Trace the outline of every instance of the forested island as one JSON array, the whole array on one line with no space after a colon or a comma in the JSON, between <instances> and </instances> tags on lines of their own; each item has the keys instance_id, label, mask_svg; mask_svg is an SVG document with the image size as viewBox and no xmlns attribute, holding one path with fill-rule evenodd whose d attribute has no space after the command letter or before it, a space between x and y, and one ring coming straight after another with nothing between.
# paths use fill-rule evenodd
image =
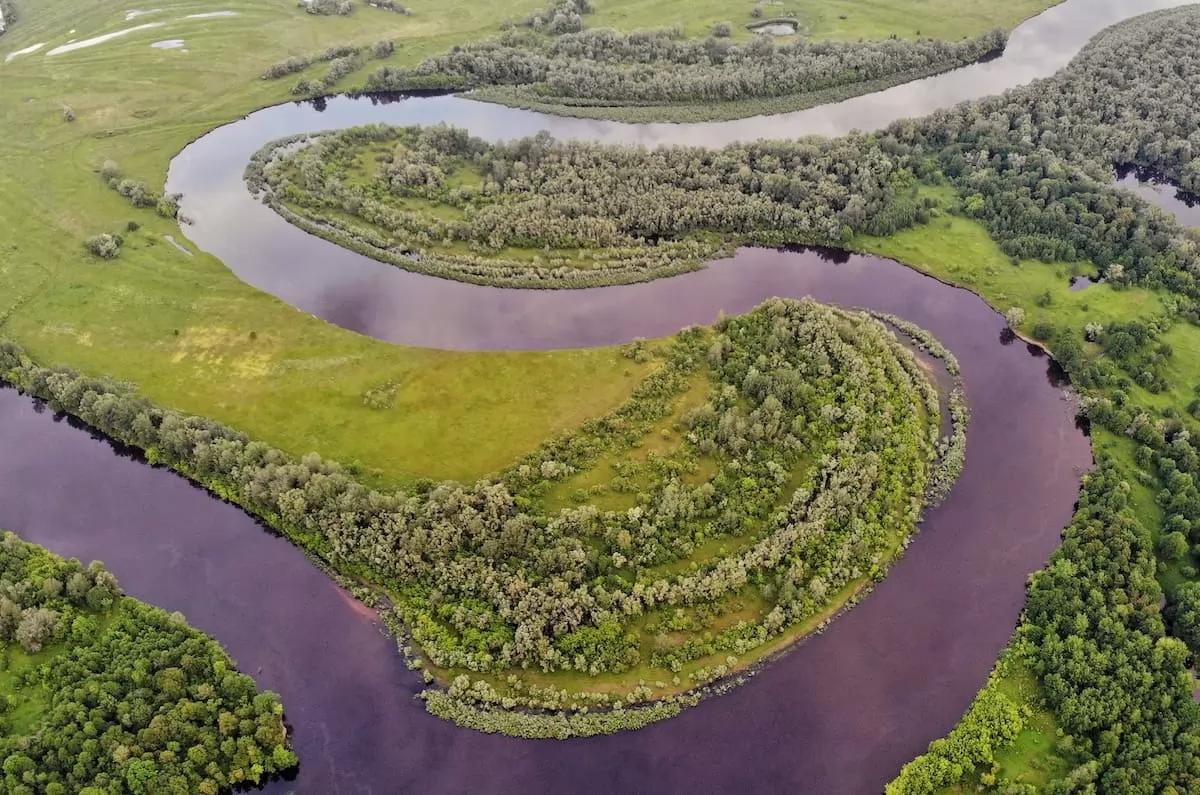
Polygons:
<instances>
[{"instance_id":1,"label":"forested island","mask_svg":"<svg viewBox=\"0 0 1200 795\"><path fill-rule=\"evenodd\" d=\"M914 177L873 139L865 136L785 142L767 142L713 149L694 147L635 148L555 141L545 134L493 146L451 127L399 128L375 125L319 135L293 136L267 144L247 167L246 182L276 212L305 230L372 257L409 270L493 286L552 288L576 288L643 281L694 269L738 243L845 243L855 233L886 235L929 218Z\"/></svg>"},{"instance_id":2,"label":"forested island","mask_svg":"<svg viewBox=\"0 0 1200 795\"><path fill-rule=\"evenodd\" d=\"M170 614L123 595L117 580L97 562L84 567L78 561L63 559L10 533L0 531L0 762L2 791L13 794L129 792L216 793L258 784L293 769L298 762L289 747L282 706L275 694L258 692L252 679L240 673L220 645L188 625L180 614Z\"/></svg>"}]
</instances>

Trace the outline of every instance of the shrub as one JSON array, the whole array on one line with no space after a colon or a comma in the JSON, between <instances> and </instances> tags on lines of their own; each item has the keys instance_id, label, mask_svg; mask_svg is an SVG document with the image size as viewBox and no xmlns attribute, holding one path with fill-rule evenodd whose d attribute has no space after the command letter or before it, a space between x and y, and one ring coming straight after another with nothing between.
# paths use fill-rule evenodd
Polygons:
<instances>
[{"instance_id":1,"label":"shrub","mask_svg":"<svg viewBox=\"0 0 1200 795\"><path fill-rule=\"evenodd\" d=\"M120 236L107 233L102 233L88 238L85 244L88 251L95 256L105 259L114 259L119 255L123 241Z\"/></svg>"}]
</instances>

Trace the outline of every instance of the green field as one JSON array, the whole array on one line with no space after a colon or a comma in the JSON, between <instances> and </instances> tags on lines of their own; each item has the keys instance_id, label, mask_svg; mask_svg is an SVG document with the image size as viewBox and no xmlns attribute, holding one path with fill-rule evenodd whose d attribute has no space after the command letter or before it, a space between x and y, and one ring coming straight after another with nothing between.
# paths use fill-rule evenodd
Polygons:
<instances>
[{"instance_id":1,"label":"green field","mask_svg":"<svg viewBox=\"0 0 1200 795\"><path fill-rule=\"evenodd\" d=\"M288 3L234 0L224 6L242 17L186 20L60 56L26 55L0 66L1 205L21 210L0 217L0 301L4 335L16 338L43 359L134 382L156 401L227 422L298 454L314 449L392 480L420 476L470 479L500 468L547 437L612 408L636 381L641 369L610 349L547 354L472 355L409 349L376 342L323 323L241 283L217 259L201 254L187 258L160 238L179 229L150 210L135 210L94 173L109 158L131 177L161 186L170 156L202 132L259 106L286 99L287 84L256 78L272 62L340 42L372 42L386 35L400 39L403 57L414 59L447 46L451 23L458 37L482 36L496 28L506 15L492 5L431 3L412 18L366 8L350 18L312 18ZM2 39L1 53L50 42L123 28L123 4L47 0L27 3L21 23ZM82 240L97 232L122 230L130 220L140 223L119 260L104 263L83 251ZM381 411L363 406L362 393L391 381L400 384L394 408ZM173 19L205 9L197 3L168 3L157 17ZM151 49L151 41L184 37L190 52ZM76 111L76 122L63 120L64 104Z\"/></svg>"}]
</instances>

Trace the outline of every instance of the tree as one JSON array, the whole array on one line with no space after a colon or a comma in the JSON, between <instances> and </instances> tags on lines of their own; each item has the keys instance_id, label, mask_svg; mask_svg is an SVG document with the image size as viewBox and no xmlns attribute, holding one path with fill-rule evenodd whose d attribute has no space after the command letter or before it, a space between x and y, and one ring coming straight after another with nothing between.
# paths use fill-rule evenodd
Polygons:
<instances>
[{"instance_id":1,"label":"tree","mask_svg":"<svg viewBox=\"0 0 1200 795\"><path fill-rule=\"evenodd\" d=\"M40 651L45 644L53 637L59 623L59 616L56 611L46 608L28 608L22 611L20 622L16 630L15 638L27 652L34 653Z\"/></svg>"},{"instance_id":2,"label":"tree","mask_svg":"<svg viewBox=\"0 0 1200 795\"><path fill-rule=\"evenodd\" d=\"M1160 555L1167 561L1176 562L1181 560L1187 555L1189 548L1187 537L1181 532L1171 532L1163 535L1159 540L1158 549Z\"/></svg>"}]
</instances>

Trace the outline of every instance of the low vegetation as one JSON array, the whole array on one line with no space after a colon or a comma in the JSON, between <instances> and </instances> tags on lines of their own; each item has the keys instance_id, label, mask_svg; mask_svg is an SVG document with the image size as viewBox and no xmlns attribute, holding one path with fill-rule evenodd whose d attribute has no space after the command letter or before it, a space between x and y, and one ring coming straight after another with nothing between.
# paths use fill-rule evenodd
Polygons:
<instances>
[{"instance_id":1,"label":"low vegetation","mask_svg":"<svg viewBox=\"0 0 1200 795\"><path fill-rule=\"evenodd\" d=\"M257 693L253 680L237 672L232 661L216 642L188 626L182 618L123 596L116 579L97 562L83 567L78 561L64 560L9 533L0 533L0 788L9 793L193 792L213 795L236 787L257 785L296 766L296 758L288 746L282 706L272 693Z\"/></svg>"}]
</instances>

